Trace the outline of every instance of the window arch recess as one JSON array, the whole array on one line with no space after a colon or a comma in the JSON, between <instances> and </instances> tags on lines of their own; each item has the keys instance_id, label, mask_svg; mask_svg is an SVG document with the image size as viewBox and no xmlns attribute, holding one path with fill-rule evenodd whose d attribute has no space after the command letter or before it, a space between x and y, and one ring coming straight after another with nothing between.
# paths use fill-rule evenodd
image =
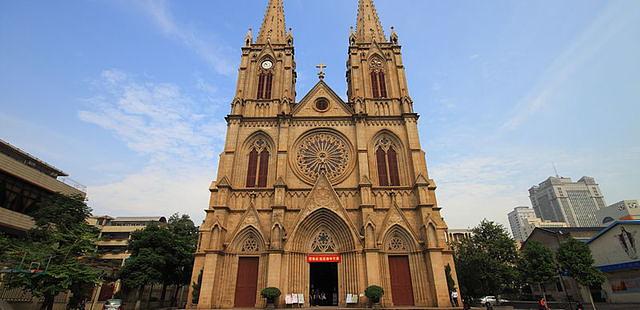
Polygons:
<instances>
[{"instance_id":1,"label":"window arch recess","mask_svg":"<svg viewBox=\"0 0 640 310\"><path fill-rule=\"evenodd\" d=\"M241 154L242 158L241 163L246 170L244 182L245 187L266 187L269 179L269 167L273 157L274 144L270 137L263 132L257 132L249 137L246 141Z\"/></svg>"},{"instance_id":2,"label":"window arch recess","mask_svg":"<svg viewBox=\"0 0 640 310\"><path fill-rule=\"evenodd\" d=\"M381 99L389 97L387 95L386 79L384 66L386 61L382 57L375 55L371 57L369 61L371 89L372 89L372 97Z\"/></svg>"},{"instance_id":3,"label":"window arch recess","mask_svg":"<svg viewBox=\"0 0 640 310\"><path fill-rule=\"evenodd\" d=\"M373 168L372 175L376 176L374 179L378 180L378 186L400 186L406 182L406 167L408 162L405 160L404 149L399 139L393 134L385 130L372 138L371 151L370 155L372 156L375 167Z\"/></svg>"}]
</instances>

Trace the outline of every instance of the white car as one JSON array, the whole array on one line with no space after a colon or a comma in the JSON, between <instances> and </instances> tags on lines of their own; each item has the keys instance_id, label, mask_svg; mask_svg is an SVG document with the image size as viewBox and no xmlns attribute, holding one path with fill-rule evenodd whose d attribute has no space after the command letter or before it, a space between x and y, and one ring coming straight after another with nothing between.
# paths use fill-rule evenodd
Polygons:
<instances>
[{"instance_id":1,"label":"white car","mask_svg":"<svg viewBox=\"0 0 640 310\"><path fill-rule=\"evenodd\" d=\"M497 302L497 300L495 296L485 296L480 299L480 301L481 305L485 305L488 303L492 305L495 305ZM509 300L504 299L500 299L500 303L510 302L509 301Z\"/></svg>"}]
</instances>

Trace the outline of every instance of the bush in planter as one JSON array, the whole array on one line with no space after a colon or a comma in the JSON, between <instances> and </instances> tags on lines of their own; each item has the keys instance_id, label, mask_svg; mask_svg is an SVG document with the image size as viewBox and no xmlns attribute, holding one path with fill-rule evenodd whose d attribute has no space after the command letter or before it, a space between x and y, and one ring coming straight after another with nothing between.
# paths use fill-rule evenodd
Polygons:
<instances>
[{"instance_id":1,"label":"bush in planter","mask_svg":"<svg viewBox=\"0 0 640 310\"><path fill-rule=\"evenodd\" d=\"M277 297L278 298L281 294L281 292L278 288L274 287L268 287L263 289L262 288L261 295L262 297L267 299L268 303L273 303Z\"/></svg>"},{"instance_id":2,"label":"bush in planter","mask_svg":"<svg viewBox=\"0 0 640 310\"><path fill-rule=\"evenodd\" d=\"M371 302L375 303L379 303L380 299L384 294L384 291L382 287L376 285L372 285L367 287L365 291L365 295Z\"/></svg>"}]
</instances>

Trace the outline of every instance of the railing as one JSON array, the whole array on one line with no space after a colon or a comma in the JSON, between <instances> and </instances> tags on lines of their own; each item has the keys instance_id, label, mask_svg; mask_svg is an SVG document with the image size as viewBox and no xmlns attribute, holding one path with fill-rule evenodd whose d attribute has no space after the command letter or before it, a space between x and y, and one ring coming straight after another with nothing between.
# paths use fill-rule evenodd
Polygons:
<instances>
[{"instance_id":1,"label":"railing","mask_svg":"<svg viewBox=\"0 0 640 310\"><path fill-rule=\"evenodd\" d=\"M81 191L86 193L87 187L84 185L68 177L58 177L58 180L68 185Z\"/></svg>"}]
</instances>

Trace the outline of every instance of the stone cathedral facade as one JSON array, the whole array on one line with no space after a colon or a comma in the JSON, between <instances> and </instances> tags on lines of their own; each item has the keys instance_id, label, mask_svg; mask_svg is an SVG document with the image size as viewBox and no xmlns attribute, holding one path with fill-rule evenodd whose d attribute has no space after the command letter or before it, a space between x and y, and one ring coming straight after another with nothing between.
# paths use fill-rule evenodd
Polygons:
<instances>
[{"instance_id":1,"label":"stone cathedral facade","mask_svg":"<svg viewBox=\"0 0 640 310\"><path fill-rule=\"evenodd\" d=\"M368 298L361 296L367 286L375 284L384 288L383 306L451 307L446 281L445 266L450 265L456 278L452 252L445 241L447 228L436 202L434 181L429 178L424 153L420 145L417 126L418 116L413 110L397 35L394 30L386 37L372 0L359 0L356 27L349 36L346 75L348 103L344 101L324 81L321 65L318 83L296 102L296 64L294 58L294 37L286 27L282 0L270 0L258 36L247 33L242 51L235 96L227 120L228 126L224 150L220 156L217 180L210 184L211 195L205 221L201 226L192 282L196 283L201 276L198 301L189 307L201 309L265 306L260 290L266 287L278 287L283 293L277 302L279 306L295 303L306 306L364 306Z\"/></svg>"}]
</instances>

